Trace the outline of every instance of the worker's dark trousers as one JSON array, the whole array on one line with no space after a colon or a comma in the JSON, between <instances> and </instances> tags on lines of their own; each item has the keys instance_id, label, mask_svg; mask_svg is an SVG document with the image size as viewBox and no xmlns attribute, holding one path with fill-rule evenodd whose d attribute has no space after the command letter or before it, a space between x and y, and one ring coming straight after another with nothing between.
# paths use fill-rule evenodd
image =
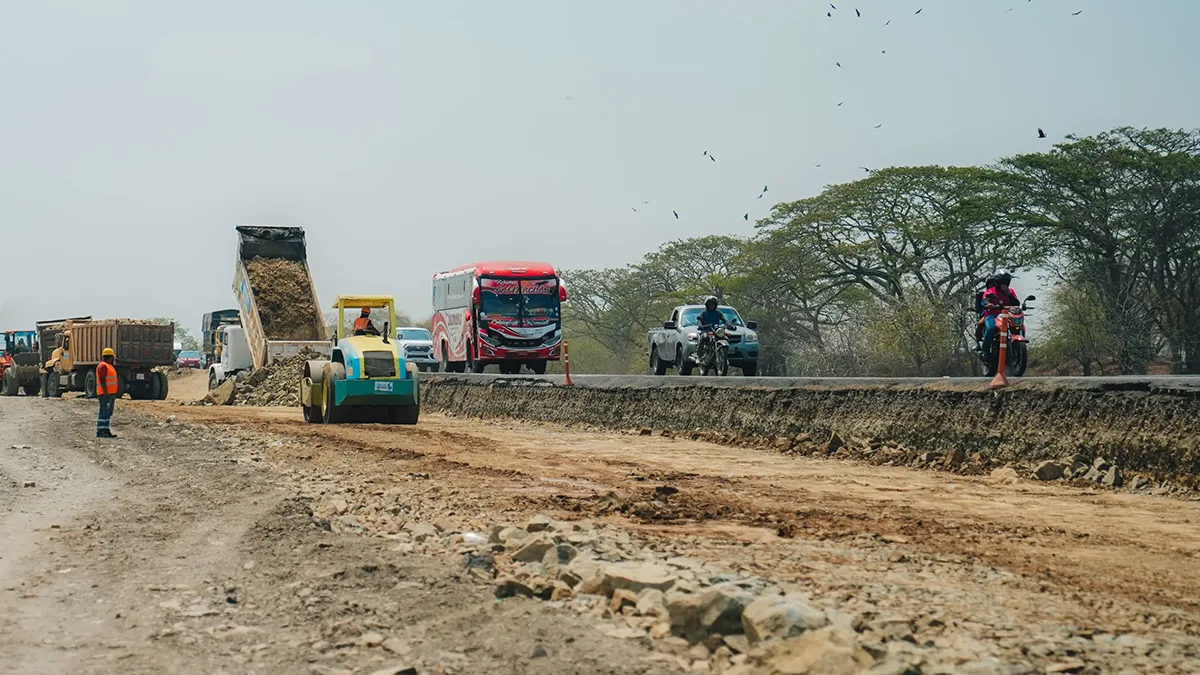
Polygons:
<instances>
[{"instance_id":1,"label":"worker's dark trousers","mask_svg":"<svg viewBox=\"0 0 1200 675\"><path fill-rule=\"evenodd\" d=\"M96 429L98 438L110 433L110 424L113 413L116 395L99 395L99 410Z\"/></svg>"}]
</instances>

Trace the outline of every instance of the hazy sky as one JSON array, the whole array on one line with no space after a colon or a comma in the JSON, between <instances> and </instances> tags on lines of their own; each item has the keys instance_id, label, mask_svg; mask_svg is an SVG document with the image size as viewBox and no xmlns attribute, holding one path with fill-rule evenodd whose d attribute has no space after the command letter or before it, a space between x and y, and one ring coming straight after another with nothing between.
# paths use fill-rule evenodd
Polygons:
<instances>
[{"instance_id":1,"label":"hazy sky","mask_svg":"<svg viewBox=\"0 0 1200 675\"><path fill-rule=\"evenodd\" d=\"M475 259L538 258L565 268L624 265L669 239L713 233L749 233L774 202L814 195L826 184L862 177L859 165L972 164L1050 146L1034 136L1039 125L1054 139L1123 125L1195 127L1200 106L1200 1L1186 0L853 0L858 4L804 0L578 0L437 2L0 0L0 311L4 328L62 315L173 316L195 331L204 311L231 306L237 223L303 225L323 306L340 293L391 293L413 315L428 314L431 274Z\"/></svg>"}]
</instances>

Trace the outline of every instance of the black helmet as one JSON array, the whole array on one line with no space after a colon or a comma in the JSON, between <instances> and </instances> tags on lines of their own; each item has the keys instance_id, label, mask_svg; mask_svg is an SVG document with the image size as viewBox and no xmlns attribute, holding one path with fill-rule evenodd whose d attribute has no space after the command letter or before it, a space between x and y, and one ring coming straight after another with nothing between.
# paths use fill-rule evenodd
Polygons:
<instances>
[{"instance_id":1,"label":"black helmet","mask_svg":"<svg viewBox=\"0 0 1200 675\"><path fill-rule=\"evenodd\" d=\"M716 309L718 305L718 299L714 296L710 296L705 300L704 305L707 309Z\"/></svg>"},{"instance_id":2,"label":"black helmet","mask_svg":"<svg viewBox=\"0 0 1200 675\"><path fill-rule=\"evenodd\" d=\"M996 285L1011 285L1012 277L1011 273L1005 269L999 269L993 277Z\"/></svg>"}]
</instances>

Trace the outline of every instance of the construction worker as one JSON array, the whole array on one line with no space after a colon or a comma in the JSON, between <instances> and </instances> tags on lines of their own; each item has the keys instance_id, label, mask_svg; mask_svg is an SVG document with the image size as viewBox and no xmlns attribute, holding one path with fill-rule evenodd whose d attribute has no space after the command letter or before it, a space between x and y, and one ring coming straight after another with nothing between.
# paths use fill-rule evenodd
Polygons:
<instances>
[{"instance_id":1,"label":"construction worker","mask_svg":"<svg viewBox=\"0 0 1200 675\"><path fill-rule=\"evenodd\" d=\"M118 376L114 365L115 353L111 347L105 347L102 352L102 361L97 365L95 374L96 384L96 394L99 400L99 410L96 433L97 438L118 438L110 431L110 425L118 390Z\"/></svg>"},{"instance_id":2,"label":"construction worker","mask_svg":"<svg viewBox=\"0 0 1200 675\"><path fill-rule=\"evenodd\" d=\"M353 323L353 335L357 336L364 335L372 335L379 336L379 332L370 320L370 309L365 307L361 309L360 317Z\"/></svg>"}]
</instances>

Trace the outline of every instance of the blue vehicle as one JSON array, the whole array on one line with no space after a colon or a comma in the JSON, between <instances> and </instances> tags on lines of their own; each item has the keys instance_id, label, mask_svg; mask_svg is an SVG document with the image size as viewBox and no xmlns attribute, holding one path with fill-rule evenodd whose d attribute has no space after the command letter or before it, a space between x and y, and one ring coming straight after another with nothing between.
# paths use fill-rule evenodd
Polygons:
<instances>
[{"instance_id":1,"label":"blue vehicle","mask_svg":"<svg viewBox=\"0 0 1200 675\"><path fill-rule=\"evenodd\" d=\"M36 331L13 331L4 332L3 347L0 351L0 394L13 397L22 391L29 396L37 396L41 389L37 335Z\"/></svg>"}]
</instances>

